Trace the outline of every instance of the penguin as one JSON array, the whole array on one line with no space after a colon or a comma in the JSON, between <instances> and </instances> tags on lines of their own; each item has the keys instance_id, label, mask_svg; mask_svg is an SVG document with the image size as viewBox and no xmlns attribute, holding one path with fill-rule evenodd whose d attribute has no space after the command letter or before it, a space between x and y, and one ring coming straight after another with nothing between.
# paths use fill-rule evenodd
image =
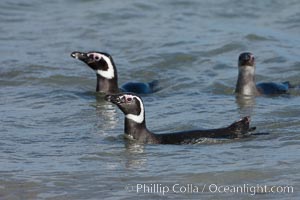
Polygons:
<instances>
[{"instance_id":1,"label":"penguin","mask_svg":"<svg viewBox=\"0 0 300 200\"><path fill-rule=\"evenodd\" d=\"M130 139L134 140L138 143L147 144L192 144L204 138L222 138L227 139L242 138L250 135L247 133L256 129L256 127L250 128L250 117L245 117L239 120L224 128L220 128L204 130L193 130L171 133L161 134L157 134L152 132L147 129L146 124L145 111L142 99L138 95L131 93L122 93L118 94L105 95L105 100L114 104L118 106L120 110L124 113L125 117L125 136Z\"/></svg>"},{"instance_id":2,"label":"penguin","mask_svg":"<svg viewBox=\"0 0 300 200\"><path fill-rule=\"evenodd\" d=\"M124 84L119 89L118 82L118 75L116 67L112 57L110 54L103 52L98 52L94 51L86 53L76 51L71 53L71 57L80 60L88 65L91 69L95 71L97 78L96 92L101 92L105 94L114 94L122 92L129 92L141 94L148 94L156 92L158 83L157 79L148 83L136 82L128 82Z\"/></svg>"},{"instance_id":3,"label":"penguin","mask_svg":"<svg viewBox=\"0 0 300 200\"><path fill-rule=\"evenodd\" d=\"M238 62L238 77L236 85L235 93L239 95L255 96L266 95L274 95L287 94L289 89L293 87L291 85L288 81L286 82L277 83L273 82L264 82L256 84L255 81L255 58L253 54L249 52L244 52L239 55Z\"/></svg>"}]
</instances>

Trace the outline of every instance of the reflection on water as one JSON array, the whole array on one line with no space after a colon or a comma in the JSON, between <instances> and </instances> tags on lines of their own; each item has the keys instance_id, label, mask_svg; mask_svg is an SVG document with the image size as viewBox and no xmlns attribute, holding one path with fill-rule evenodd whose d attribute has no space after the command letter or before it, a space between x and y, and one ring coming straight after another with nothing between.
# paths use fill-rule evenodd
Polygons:
<instances>
[{"instance_id":1,"label":"reflection on water","mask_svg":"<svg viewBox=\"0 0 300 200\"><path fill-rule=\"evenodd\" d=\"M118 122L117 117L117 110L115 106L114 106L110 103L105 101L104 98L105 95L103 94L96 94L96 102L94 106L96 107L96 114L98 118L99 119L100 119L98 123L99 123L97 127L98 127L105 130L113 129L117 126Z\"/></svg>"},{"instance_id":2,"label":"reflection on water","mask_svg":"<svg viewBox=\"0 0 300 200\"><path fill-rule=\"evenodd\" d=\"M134 153L138 154L139 153L143 153L144 151L145 145L143 144L139 144L133 141L131 141L128 139L124 138L125 142L125 147L127 151L127 152L131 154L131 153L135 154Z\"/></svg>"},{"instance_id":3,"label":"reflection on water","mask_svg":"<svg viewBox=\"0 0 300 200\"><path fill-rule=\"evenodd\" d=\"M255 96L241 95L236 95L236 102L240 110L240 112L242 116L253 116L255 113L254 109L255 109L256 98Z\"/></svg>"},{"instance_id":4,"label":"reflection on water","mask_svg":"<svg viewBox=\"0 0 300 200\"><path fill-rule=\"evenodd\" d=\"M125 142L126 154L126 165L125 163L126 168L131 169L139 169L146 168L147 162L147 156L145 153L144 155L145 145L141 144L138 144L132 141L129 141L127 138Z\"/></svg>"}]
</instances>

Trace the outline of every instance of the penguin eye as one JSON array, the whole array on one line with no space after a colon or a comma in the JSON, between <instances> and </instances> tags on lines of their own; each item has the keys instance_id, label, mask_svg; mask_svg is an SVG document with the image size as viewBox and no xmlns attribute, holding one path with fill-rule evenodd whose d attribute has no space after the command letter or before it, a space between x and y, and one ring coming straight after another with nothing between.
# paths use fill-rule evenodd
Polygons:
<instances>
[{"instance_id":1,"label":"penguin eye","mask_svg":"<svg viewBox=\"0 0 300 200\"><path fill-rule=\"evenodd\" d=\"M127 102L131 102L132 100L131 96L130 98L129 96L126 100Z\"/></svg>"},{"instance_id":2,"label":"penguin eye","mask_svg":"<svg viewBox=\"0 0 300 200\"><path fill-rule=\"evenodd\" d=\"M95 56L94 59L98 61L100 60L100 57L99 56Z\"/></svg>"}]
</instances>

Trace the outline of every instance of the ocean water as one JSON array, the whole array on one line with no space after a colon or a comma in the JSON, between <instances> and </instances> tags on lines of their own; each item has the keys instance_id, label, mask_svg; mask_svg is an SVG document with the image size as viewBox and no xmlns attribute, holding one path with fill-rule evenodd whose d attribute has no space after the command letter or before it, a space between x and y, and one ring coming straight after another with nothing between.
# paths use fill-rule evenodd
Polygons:
<instances>
[{"instance_id":1,"label":"ocean water","mask_svg":"<svg viewBox=\"0 0 300 200\"><path fill-rule=\"evenodd\" d=\"M296 0L255 0L251 1L237 0L194 0L150 1L66 0L1 0L0 6L0 200L44 199L48 200L77 199L95 200L101 199L298 199L300 184L300 92L294 89L290 95L239 100L233 94L237 76L237 59L240 52L250 51L257 56L257 81L289 81L295 85L300 85L300 37L300 2ZM251 125L257 127L257 133L269 133L238 140L215 141L193 145L140 145L129 143L123 139L123 115L115 106L103 101L103 95L95 93L96 78L94 72L80 62L70 57L71 51L87 51L91 50L104 51L111 54L118 68L120 83L132 80L142 81L159 80L161 90L154 94L143 96L148 128L158 133L191 129L206 129L226 126L246 115L251 115ZM260 191L254 187L266 187L267 191ZM244 189L237 191L237 186Z\"/></svg>"}]
</instances>

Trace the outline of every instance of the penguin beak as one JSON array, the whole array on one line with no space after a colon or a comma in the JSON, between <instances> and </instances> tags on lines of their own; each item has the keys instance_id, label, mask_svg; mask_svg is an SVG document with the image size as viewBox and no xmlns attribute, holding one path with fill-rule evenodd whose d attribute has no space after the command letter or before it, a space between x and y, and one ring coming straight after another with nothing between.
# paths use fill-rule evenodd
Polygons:
<instances>
[{"instance_id":1,"label":"penguin beak","mask_svg":"<svg viewBox=\"0 0 300 200\"><path fill-rule=\"evenodd\" d=\"M71 58L72 57L76 59L80 60L86 63L90 62L90 59L87 55L87 53L81 52L72 52L71 54Z\"/></svg>"},{"instance_id":2,"label":"penguin beak","mask_svg":"<svg viewBox=\"0 0 300 200\"><path fill-rule=\"evenodd\" d=\"M119 95L106 95L105 98L105 100L112 103L117 105L123 103L124 103L124 98L120 98L122 97Z\"/></svg>"},{"instance_id":3,"label":"penguin beak","mask_svg":"<svg viewBox=\"0 0 300 200\"><path fill-rule=\"evenodd\" d=\"M248 65L254 66L255 62L255 58L253 54L248 52L240 54L239 59L239 66Z\"/></svg>"}]
</instances>

